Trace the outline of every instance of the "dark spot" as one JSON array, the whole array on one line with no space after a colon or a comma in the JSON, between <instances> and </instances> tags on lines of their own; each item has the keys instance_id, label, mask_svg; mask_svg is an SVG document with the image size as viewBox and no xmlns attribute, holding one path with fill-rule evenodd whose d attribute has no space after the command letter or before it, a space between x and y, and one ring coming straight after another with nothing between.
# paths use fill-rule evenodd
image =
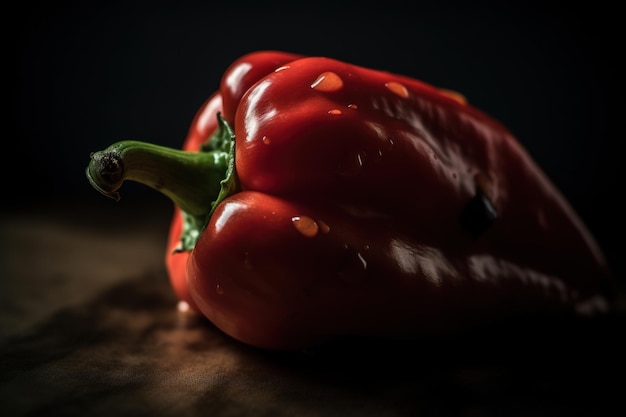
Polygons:
<instances>
[{"instance_id":1,"label":"dark spot","mask_svg":"<svg viewBox=\"0 0 626 417\"><path fill-rule=\"evenodd\" d=\"M497 213L491 202L482 191L478 190L476 194L469 201L462 212L460 218L460 223L473 238L477 238L489 228L497 218Z\"/></svg>"}]
</instances>

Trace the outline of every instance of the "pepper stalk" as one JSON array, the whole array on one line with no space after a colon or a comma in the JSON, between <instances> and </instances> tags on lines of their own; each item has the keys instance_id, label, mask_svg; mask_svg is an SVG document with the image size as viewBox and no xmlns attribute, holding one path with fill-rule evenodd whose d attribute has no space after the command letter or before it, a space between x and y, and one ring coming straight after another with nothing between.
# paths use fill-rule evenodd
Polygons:
<instances>
[{"instance_id":1,"label":"pepper stalk","mask_svg":"<svg viewBox=\"0 0 626 417\"><path fill-rule=\"evenodd\" d=\"M233 130L218 112L218 129L201 147L199 152L186 151L134 140L124 140L113 144L104 150L91 153L86 175L91 185L102 194L117 201L121 200L118 190L126 179L146 185L167 196L183 213L184 219L180 251L192 250L198 238L201 234L218 204L224 199L238 190L238 182L235 167L235 138Z\"/></svg>"}]
</instances>

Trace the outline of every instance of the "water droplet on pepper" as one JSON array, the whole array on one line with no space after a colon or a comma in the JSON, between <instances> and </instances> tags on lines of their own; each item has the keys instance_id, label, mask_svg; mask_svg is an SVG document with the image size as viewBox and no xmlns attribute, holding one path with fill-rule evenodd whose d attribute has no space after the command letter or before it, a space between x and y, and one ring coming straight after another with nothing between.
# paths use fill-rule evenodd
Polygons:
<instances>
[{"instance_id":1,"label":"water droplet on pepper","mask_svg":"<svg viewBox=\"0 0 626 417\"><path fill-rule=\"evenodd\" d=\"M342 111L338 109L333 109L327 112L330 114L335 115L341 115L342 113Z\"/></svg>"},{"instance_id":2,"label":"water droplet on pepper","mask_svg":"<svg viewBox=\"0 0 626 417\"><path fill-rule=\"evenodd\" d=\"M327 92L336 91L342 88L343 84L343 80L334 72L325 72L320 74L316 80L311 84L311 88L321 91Z\"/></svg>"},{"instance_id":3,"label":"water droplet on pepper","mask_svg":"<svg viewBox=\"0 0 626 417\"><path fill-rule=\"evenodd\" d=\"M317 222L319 226L320 231L325 234L326 234L330 232L330 226L326 223L324 221L318 220Z\"/></svg>"},{"instance_id":4,"label":"water droplet on pepper","mask_svg":"<svg viewBox=\"0 0 626 417\"><path fill-rule=\"evenodd\" d=\"M313 237L317 234L319 230L319 226L315 220L310 217L306 216L294 216L291 220L295 228L303 235L307 237Z\"/></svg>"},{"instance_id":5,"label":"water droplet on pepper","mask_svg":"<svg viewBox=\"0 0 626 417\"><path fill-rule=\"evenodd\" d=\"M409 92L407 88L403 85L397 82L393 81L385 84L386 87L393 93L400 97L404 98L408 98L409 96Z\"/></svg>"},{"instance_id":6,"label":"water droplet on pepper","mask_svg":"<svg viewBox=\"0 0 626 417\"><path fill-rule=\"evenodd\" d=\"M358 109L358 106L355 104L349 104L347 107L351 109L356 110Z\"/></svg>"},{"instance_id":7,"label":"water droplet on pepper","mask_svg":"<svg viewBox=\"0 0 626 417\"><path fill-rule=\"evenodd\" d=\"M339 162L337 168L337 173L342 176L350 177L358 175L362 170L365 153L363 152L352 152L345 155Z\"/></svg>"},{"instance_id":8,"label":"water droplet on pepper","mask_svg":"<svg viewBox=\"0 0 626 417\"><path fill-rule=\"evenodd\" d=\"M270 144L271 141L267 136L263 136L262 138L262 142L265 144Z\"/></svg>"},{"instance_id":9,"label":"water droplet on pepper","mask_svg":"<svg viewBox=\"0 0 626 417\"><path fill-rule=\"evenodd\" d=\"M217 294L222 295L224 294L224 290L220 282L216 283L215 289Z\"/></svg>"},{"instance_id":10,"label":"water droplet on pepper","mask_svg":"<svg viewBox=\"0 0 626 417\"><path fill-rule=\"evenodd\" d=\"M461 104L467 104L467 100L465 96L458 92L453 90L443 89L439 90L441 94L450 98L456 101Z\"/></svg>"},{"instance_id":11,"label":"water droplet on pepper","mask_svg":"<svg viewBox=\"0 0 626 417\"><path fill-rule=\"evenodd\" d=\"M485 174L481 172L474 175L474 181L476 188L476 190L481 192L488 198L492 200L494 199L493 190L494 188L493 183L489 177Z\"/></svg>"}]
</instances>

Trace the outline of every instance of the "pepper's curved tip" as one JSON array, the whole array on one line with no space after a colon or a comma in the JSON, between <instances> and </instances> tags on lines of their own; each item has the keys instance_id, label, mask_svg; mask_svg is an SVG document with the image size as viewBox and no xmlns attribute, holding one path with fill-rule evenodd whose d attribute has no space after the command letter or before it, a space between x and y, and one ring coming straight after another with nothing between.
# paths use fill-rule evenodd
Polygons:
<instances>
[{"instance_id":1,"label":"pepper's curved tip","mask_svg":"<svg viewBox=\"0 0 626 417\"><path fill-rule=\"evenodd\" d=\"M99 152L95 152L90 155L91 160L86 170L86 175L92 187L104 195L117 201L120 201L120 195L117 191L121 183L123 168L121 159L117 156L109 153Z\"/></svg>"}]
</instances>

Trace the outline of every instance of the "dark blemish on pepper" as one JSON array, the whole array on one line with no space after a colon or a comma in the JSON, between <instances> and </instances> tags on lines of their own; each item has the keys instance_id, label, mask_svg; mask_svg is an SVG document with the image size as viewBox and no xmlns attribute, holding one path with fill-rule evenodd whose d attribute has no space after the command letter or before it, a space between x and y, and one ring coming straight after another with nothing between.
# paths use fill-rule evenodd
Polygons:
<instances>
[{"instance_id":1,"label":"dark blemish on pepper","mask_svg":"<svg viewBox=\"0 0 626 417\"><path fill-rule=\"evenodd\" d=\"M482 191L478 190L476 194L469 201L462 212L460 218L460 223L470 234L473 238L477 238L482 234L493 224L497 217L497 213L491 202Z\"/></svg>"}]
</instances>

